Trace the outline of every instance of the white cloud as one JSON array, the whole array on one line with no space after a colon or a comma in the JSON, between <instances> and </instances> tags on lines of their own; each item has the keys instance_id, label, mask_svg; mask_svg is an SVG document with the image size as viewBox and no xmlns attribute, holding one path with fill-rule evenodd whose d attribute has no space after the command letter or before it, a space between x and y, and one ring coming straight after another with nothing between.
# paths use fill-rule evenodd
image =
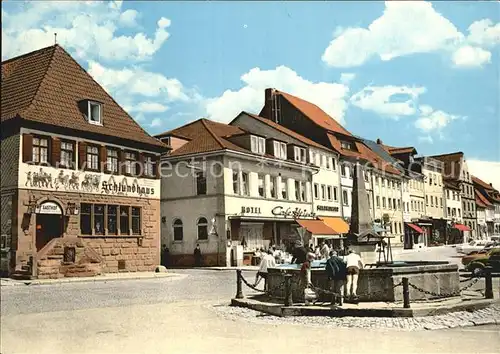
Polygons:
<instances>
[{"instance_id":1,"label":"white cloud","mask_svg":"<svg viewBox=\"0 0 500 354\"><path fill-rule=\"evenodd\" d=\"M420 108L421 115L415 122L415 126L419 129L426 133L435 133L440 134L441 139L442 137L441 133L443 129L451 122L458 119L464 119L464 117L459 116L450 114L440 110L432 110L432 107L425 105Z\"/></svg>"},{"instance_id":2,"label":"white cloud","mask_svg":"<svg viewBox=\"0 0 500 354\"><path fill-rule=\"evenodd\" d=\"M386 1L383 15L376 19L366 28L349 28L337 31L335 37L323 53L322 60L332 67L351 67L361 65L374 57L379 57L383 62L397 57L415 53L423 53L448 48L463 39L463 34L458 31L455 25L435 10L430 2L416 1Z\"/></svg>"},{"instance_id":3,"label":"white cloud","mask_svg":"<svg viewBox=\"0 0 500 354\"><path fill-rule=\"evenodd\" d=\"M160 127L162 125L163 121L159 118L155 118L150 122L149 126L152 128Z\"/></svg>"},{"instance_id":4,"label":"white cloud","mask_svg":"<svg viewBox=\"0 0 500 354\"><path fill-rule=\"evenodd\" d=\"M478 67L491 62L491 52L478 47L474 47L467 45L456 50L452 55L452 60L456 67Z\"/></svg>"},{"instance_id":5,"label":"white cloud","mask_svg":"<svg viewBox=\"0 0 500 354\"><path fill-rule=\"evenodd\" d=\"M137 67L118 69L108 68L94 61L89 61L88 71L91 76L111 93L124 96L135 95L150 97L160 97L168 101L176 101L178 100L185 101L190 100L181 82L178 79L168 78L161 74L145 71Z\"/></svg>"},{"instance_id":6,"label":"white cloud","mask_svg":"<svg viewBox=\"0 0 500 354\"><path fill-rule=\"evenodd\" d=\"M170 23L168 19L162 17L157 23L158 27L152 36L139 32L129 35L119 35L119 26L136 18L138 13L133 10L127 10L121 13L121 2L108 3L99 1L89 2L35 2L17 3L18 11L14 13L2 13L2 58L4 59L54 44L54 33L57 33L57 42L74 53L80 58L98 58L112 61L121 60L147 60L158 51L170 35L166 30Z\"/></svg>"},{"instance_id":7,"label":"white cloud","mask_svg":"<svg viewBox=\"0 0 500 354\"><path fill-rule=\"evenodd\" d=\"M135 10L131 9L129 9L120 14L120 24L121 24L128 27L133 27L137 25L137 20L139 13Z\"/></svg>"},{"instance_id":8,"label":"white cloud","mask_svg":"<svg viewBox=\"0 0 500 354\"><path fill-rule=\"evenodd\" d=\"M166 111L170 108L169 107L159 103L155 102L141 102L137 104L132 106L127 106L126 110L128 111L126 112L133 112L154 113L161 113Z\"/></svg>"},{"instance_id":9,"label":"white cloud","mask_svg":"<svg viewBox=\"0 0 500 354\"><path fill-rule=\"evenodd\" d=\"M433 138L429 135L425 135L427 136L419 136L418 139L419 142L424 143L432 144L433 142Z\"/></svg>"},{"instance_id":10,"label":"white cloud","mask_svg":"<svg viewBox=\"0 0 500 354\"><path fill-rule=\"evenodd\" d=\"M355 94L350 99L350 103L365 110L369 110L392 118L397 119L401 116L410 116L416 113L417 98L426 91L425 87L390 86L367 86ZM401 95L406 99L403 101L391 101L394 95L401 96Z\"/></svg>"},{"instance_id":11,"label":"white cloud","mask_svg":"<svg viewBox=\"0 0 500 354\"><path fill-rule=\"evenodd\" d=\"M254 68L240 77L244 84L241 89L233 91L229 90L225 91L221 96L208 99L203 102L205 108L205 113L212 119L227 123L243 110L255 113L259 113L264 104L264 90L271 87L299 97L317 105L334 118L341 123L344 123L344 114L347 107L347 96L350 88L340 83L312 82L305 79L300 76L293 70L285 66L280 66L272 70L262 70L259 68Z\"/></svg>"},{"instance_id":12,"label":"white cloud","mask_svg":"<svg viewBox=\"0 0 500 354\"><path fill-rule=\"evenodd\" d=\"M466 41L472 44L485 47L492 47L500 43L500 23L495 24L489 19L482 19L471 24L468 29L469 34Z\"/></svg>"},{"instance_id":13,"label":"white cloud","mask_svg":"<svg viewBox=\"0 0 500 354\"><path fill-rule=\"evenodd\" d=\"M351 81L355 79L356 75L357 74L351 73L341 73L340 79L340 83L344 84L345 85L349 84Z\"/></svg>"},{"instance_id":14,"label":"white cloud","mask_svg":"<svg viewBox=\"0 0 500 354\"><path fill-rule=\"evenodd\" d=\"M471 160L467 160L467 164L469 169L469 172L473 175L488 183L492 183L492 184L496 189L500 190L500 162L496 161L488 161L473 159Z\"/></svg>"}]
</instances>

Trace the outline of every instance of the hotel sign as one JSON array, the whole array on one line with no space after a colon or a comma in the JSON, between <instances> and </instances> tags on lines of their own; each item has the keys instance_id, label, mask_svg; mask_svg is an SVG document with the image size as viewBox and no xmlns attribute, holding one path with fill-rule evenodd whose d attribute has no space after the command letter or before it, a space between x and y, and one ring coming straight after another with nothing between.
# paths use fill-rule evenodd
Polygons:
<instances>
[{"instance_id":1,"label":"hotel sign","mask_svg":"<svg viewBox=\"0 0 500 354\"><path fill-rule=\"evenodd\" d=\"M261 214L261 208L259 207L248 207L242 206L241 209L241 214Z\"/></svg>"},{"instance_id":2,"label":"hotel sign","mask_svg":"<svg viewBox=\"0 0 500 354\"><path fill-rule=\"evenodd\" d=\"M289 207L285 209L284 207L280 206L276 206L271 211L274 216L282 216L285 218L289 217L298 218L315 218L316 214L313 212L311 212L306 209L295 208L291 208Z\"/></svg>"}]
</instances>

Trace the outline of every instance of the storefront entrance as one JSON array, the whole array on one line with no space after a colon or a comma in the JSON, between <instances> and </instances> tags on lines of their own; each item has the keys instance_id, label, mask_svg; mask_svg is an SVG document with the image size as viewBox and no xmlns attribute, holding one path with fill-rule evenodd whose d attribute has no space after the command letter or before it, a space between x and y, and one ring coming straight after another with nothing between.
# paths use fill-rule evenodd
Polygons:
<instances>
[{"instance_id":1,"label":"storefront entrance","mask_svg":"<svg viewBox=\"0 0 500 354\"><path fill-rule=\"evenodd\" d=\"M46 202L41 205L39 211L36 215L36 245L37 251L41 250L48 242L55 238L61 237L63 232L63 226L62 228L63 221L63 217L61 209L58 204L51 202Z\"/></svg>"}]
</instances>

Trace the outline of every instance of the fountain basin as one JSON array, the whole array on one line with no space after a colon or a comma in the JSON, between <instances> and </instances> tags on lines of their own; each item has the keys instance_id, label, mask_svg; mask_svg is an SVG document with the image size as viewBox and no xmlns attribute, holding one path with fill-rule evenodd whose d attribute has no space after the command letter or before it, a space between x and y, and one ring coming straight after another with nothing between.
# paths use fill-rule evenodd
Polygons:
<instances>
[{"instance_id":1,"label":"fountain basin","mask_svg":"<svg viewBox=\"0 0 500 354\"><path fill-rule=\"evenodd\" d=\"M451 297L459 291L459 277L458 266L445 261L423 262L400 261L382 265L376 268L369 268L361 269L358 280L358 291L359 301L366 302L396 302L403 301L403 290L401 286L393 287L401 282L403 277L407 277L410 283L422 289L435 293L437 295L429 295L410 287L410 301L430 299L441 297ZM292 274L292 298L294 302L304 302L304 285L300 280L300 265L291 265L287 264L268 269L268 283L271 297L284 298L284 288L283 283L285 274ZM312 263L311 278L313 285L322 289L329 289L327 277L323 262L316 261ZM319 301L331 301L331 296L324 294L319 297Z\"/></svg>"}]
</instances>

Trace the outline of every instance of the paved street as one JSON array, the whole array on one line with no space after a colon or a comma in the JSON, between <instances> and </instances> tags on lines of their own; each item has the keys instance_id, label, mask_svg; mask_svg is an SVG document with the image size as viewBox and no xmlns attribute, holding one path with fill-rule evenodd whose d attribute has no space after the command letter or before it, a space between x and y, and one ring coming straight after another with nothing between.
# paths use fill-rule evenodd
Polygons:
<instances>
[{"instance_id":1,"label":"paved street","mask_svg":"<svg viewBox=\"0 0 500 354\"><path fill-rule=\"evenodd\" d=\"M189 270L175 270L184 277L86 283L72 283L32 286L2 286L1 315L2 353L234 353L282 353L314 351L323 351L333 344L336 352L345 353L429 352L456 353L480 352L485 353L497 353L500 346L499 326L480 326L427 331L408 331L384 328L376 320L369 323L369 329L357 328L337 328L317 323L302 324L299 320L275 321L266 316L251 314L229 314L226 306L235 292L235 271ZM432 258L433 250L406 257ZM244 272L246 278L252 279L255 272ZM437 251L435 258L444 252Z\"/></svg>"}]
</instances>

